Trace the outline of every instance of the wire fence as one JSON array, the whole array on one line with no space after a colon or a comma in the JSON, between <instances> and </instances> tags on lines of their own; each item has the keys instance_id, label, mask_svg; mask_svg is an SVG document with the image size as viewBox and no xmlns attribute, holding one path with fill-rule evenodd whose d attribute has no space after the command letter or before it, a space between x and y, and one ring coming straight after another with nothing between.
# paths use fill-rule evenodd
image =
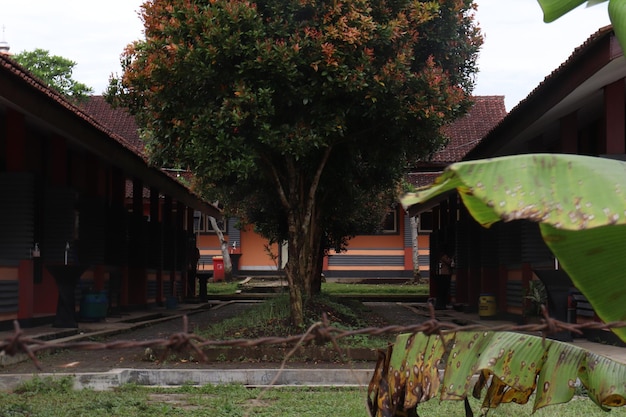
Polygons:
<instances>
[{"instance_id":1,"label":"wire fence","mask_svg":"<svg viewBox=\"0 0 626 417\"><path fill-rule=\"evenodd\" d=\"M453 322L437 320L434 309L430 305L430 318L418 324L404 325L393 325L346 330L333 326L324 314L319 322L313 324L302 334L284 337L264 337L253 339L210 340L188 331L188 318L184 315L181 331L164 338L138 341L134 340L119 340L108 342L82 341L62 342L51 340L46 341L26 336L17 321L14 321L14 333L0 342L0 354L12 356L25 353L38 369L43 369L36 355L41 352L63 349L70 350L109 350L133 348L149 348L162 351L164 356L171 353L194 352L199 361L206 362L210 361L204 351L208 348L225 347L250 347L274 345L288 346L293 347L283 359L283 366L300 347L313 343L319 345L330 343L343 358L344 354L339 342L341 339L359 335L380 336L420 332L428 335L467 331L505 331L535 333L540 333L545 337L563 332L582 335L585 330L607 330L626 327L626 322L621 321L608 323L593 322L577 323L567 323L550 317L544 307L542 320L538 323L518 325L510 323L498 325L470 324L457 324Z\"/></svg>"}]
</instances>

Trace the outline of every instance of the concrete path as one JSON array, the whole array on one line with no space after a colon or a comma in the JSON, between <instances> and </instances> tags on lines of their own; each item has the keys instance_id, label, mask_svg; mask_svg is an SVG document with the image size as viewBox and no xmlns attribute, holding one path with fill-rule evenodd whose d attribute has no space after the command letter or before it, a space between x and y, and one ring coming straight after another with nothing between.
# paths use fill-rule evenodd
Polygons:
<instances>
[{"instance_id":1,"label":"concrete path","mask_svg":"<svg viewBox=\"0 0 626 417\"><path fill-rule=\"evenodd\" d=\"M270 369L205 369L201 370L187 369L114 369L108 372L88 373L37 373L36 377L43 378L51 377L58 378L68 376L73 378L75 389L90 389L98 391L112 389L128 383L144 386L172 387L186 385L226 384L233 383L253 387L278 386L355 387L366 387L371 379L373 369L288 369L272 368ZM0 376L0 390L8 391L33 378L34 374L9 374Z\"/></svg>"}]
</instances>

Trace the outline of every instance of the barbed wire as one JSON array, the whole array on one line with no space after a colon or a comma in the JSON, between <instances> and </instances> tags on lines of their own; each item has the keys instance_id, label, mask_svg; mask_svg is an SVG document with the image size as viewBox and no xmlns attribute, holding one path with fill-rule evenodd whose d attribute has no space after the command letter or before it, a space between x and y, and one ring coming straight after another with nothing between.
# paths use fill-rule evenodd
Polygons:
<instances>
[{"instance_id":1,"label":"barbed wire","mask_svg":"<svg viewBox=\"0 0 626 417\"><path fill-rule=\"evenodd\" d=\"M544 306L542 321L538 323L518 325L507 323L499 325L471 324L459 324L449 321L443 321L436 318L434 308L430 305L430 317L421 323L405 325L393 325L346 330L333 326L325 315L317 322L312 325L302 334L283 337L272 336L253 339L239 339L217 340L207 339L188 331L188 316L183 316L182 330L164 338L139 341L135 340L120 340L108 342L84 341L74 341L60 342L52 340L45 341L25 335L18 322L14 320L14 333L0 342L0 352L10 356L26 354L38 369L42 369L36 354L40 352L59 350L111 350L133 348L150 348L154 350L161 350L165 353L174 352L193 351L201 362L210 362L203 349L222 347L252 347L274 345L293 346L284 361L294 354L298 347L314 343L318 345L330 343L339 353L343 354L338 341L345 338L362 335L375 336L383 336L396 334L421 332L427 335L474 331L504 331L534 333L540 333L544 338L562 332L582 335L584 330L609 330L626 326L626 322L621 321L606 323L597 322L567 323L550 317Z\"/></svg>"}]
</instances>

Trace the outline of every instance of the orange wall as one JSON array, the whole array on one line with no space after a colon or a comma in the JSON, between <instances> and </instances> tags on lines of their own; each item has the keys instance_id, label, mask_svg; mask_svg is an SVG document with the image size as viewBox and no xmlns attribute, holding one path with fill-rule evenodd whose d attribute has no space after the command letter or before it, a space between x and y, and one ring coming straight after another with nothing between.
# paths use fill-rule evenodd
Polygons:
<instances>
[{"instance_id":1,"label":"orange wall","mask_svg":"<svg viewBox=\"0 0 626 417\"><path fill-rule=\"evenodd\" d=\"M358 236L348 241L348 250L367 248L402 248L404 245L404 238L402 234L392 234L388 235L366 235Z\"/></svg>"},{"instance_id":2,"label":"orange wall","mask_svg":"<svg viewBox=\"0 0 626 417\"><path fill-rule=\"evenodd\" d=\"M401 256L405 258L404 266L388 266L384 265L364 266L332 266L330 270L340 271L345 270L359 270L363 269L378 270L412 271L413 265L411 247L405 248L404 237L403 233L380 235L364 235L355 237L348 242L348 252L337 254L331 251L333 256L352 255L361 256L374 255ZM239 263L240 274L245 274L245 270L254 271L273 271L281 264L279 259L273 260L266 251L267 240L254 232L254 227L250 225L241 230L239 246L241 257ZM197 239L197 245L201 253L201 259L198 271L213 271L211 257L221 255L218 238L215 234L198 234ZM430 240L428 234L419 234L418 239L419 255L428 255ZM398 230L404 231L404 216L400 215L399 219ZM274 256L278 256L279 246L275 244L270 247ZM425 264L420 266L420 271L429 271L431 265ZM324 270L328 270L328 262L326 261Z\"/></svg>"},{"instance_id":3,"label":"orange wall","mask_svg":"<svg viewBox=\"0 0 626 417\"><path fill-rule=\"evenodd\" d=\"M240 240L238 250L242 254L239 263L239 270L251 269L266 270L275 270L278 259L274 262L268 254L265 248L268 244L268 240L255 233L253 226L246 226L240 233ZM200 250L201 257L207 259L213 256L220 256L222 255L218 237L214 234L201 234L197 236L197 246ZM212 261L204 261L200 260L199 271L213 271ZM278 256L278 245L275 244L270 247L274 256Z\"/></svg>"},{"instance_id":4,"label":"orange wall","mask_svg":"<svg viewBox=\"0 0 626 417\"><path fill-rule=\"evenodd\" d=\"M245 269L245 267L256 267L263 270L269 270L276 269L280 261L278 259L273 260L267 252L265 247L269 244L268 240L255 233L253 226L245 226L247 227L241 231L241 252L242 254L239 265L239 269ZM278 246L274 244L270 246L270 250L273 256L278 256Z\"/></svg>"}]
</instances>

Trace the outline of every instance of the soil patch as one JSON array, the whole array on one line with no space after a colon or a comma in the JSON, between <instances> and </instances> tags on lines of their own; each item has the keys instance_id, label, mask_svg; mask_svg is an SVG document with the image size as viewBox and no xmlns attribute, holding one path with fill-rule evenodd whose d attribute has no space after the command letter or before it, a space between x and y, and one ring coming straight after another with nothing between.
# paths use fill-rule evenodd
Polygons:
<instances>
[{"instance_id":1,"label":"soil patch","mask_svg":"<svg viewBox=\"0 0 626 417\"><path fill-rule=\"evenodd\" d=\"M277 367L291 348L287 346L275 345L268 345L263 347L227 348L214 348L206 351L210 361L203 362L192 352L166 353L139 347L134 347L106 350L66 350L53 353L45 353L40 356L41 372L103 372L117 368L150 369L175 368L186 369L203 369L235 367L244 368ZM339 353L328 347L307 346L301 348L297 358L288 362L287 367L354 367L372 367L377 354L368 348L362 351L355 349L345 352L343 358ZM394 303L377 303L365 303L366 308L362 312L362 322L372 327L381 327L394 324L413 324L425 319L404 306ZM179 319L174 319L95 340L102 343L143 341L159 339L167 339L183 330L183 322ZM249 303L231 303L219 308L214 308L188 315L188 329L192 333L240 314L254 305ZM35 373L39 372L32 362L26 361L0 368L1 374L24 373ZM273 334L261 336L277 336Z\"/></svg>"}]
</instances>

